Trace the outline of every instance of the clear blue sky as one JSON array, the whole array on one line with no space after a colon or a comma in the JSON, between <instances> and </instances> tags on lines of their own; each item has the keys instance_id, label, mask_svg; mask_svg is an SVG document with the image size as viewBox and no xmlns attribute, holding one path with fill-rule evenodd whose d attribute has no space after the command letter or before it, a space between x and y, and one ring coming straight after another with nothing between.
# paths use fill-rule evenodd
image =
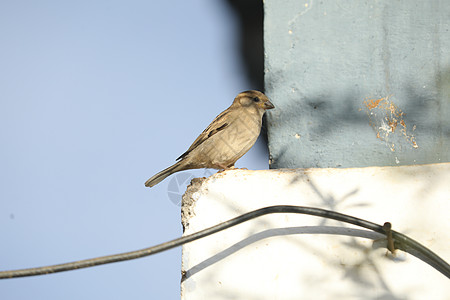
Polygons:
<instances>
[{"instance_id":1,"label":"clear blue sky","mask_svg":"<svg viewBox=\"0 0 450 300\"><path fill-rule=\"evenodd\" d=\"M235 20L228 7L221 1L200 0L182 1L19 1L0 2L0 262L0 270L43 266L140 249L181 236L180 208L168 198L169 178L152 189L144 188L144 183L150 176L173 163L215 116L229 106L237 93L251 88L243 75L235 50ZM179 299L181 252L180 248L138 260L43 276L5 280L0 280L0 299ZM267 169L267 160L258 149L253 149L236 164L251 169ZM203 175L205 171L199 170L195 175Z\"/></svg>"}]
</instances>

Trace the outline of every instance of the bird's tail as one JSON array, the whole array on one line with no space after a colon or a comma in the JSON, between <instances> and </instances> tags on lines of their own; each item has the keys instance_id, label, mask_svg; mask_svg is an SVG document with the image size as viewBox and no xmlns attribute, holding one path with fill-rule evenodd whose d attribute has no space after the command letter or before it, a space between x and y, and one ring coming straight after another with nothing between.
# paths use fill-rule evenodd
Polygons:
<instances>
[{"instance_id":1,"label":"bird's tail","mask_svg":"<svg viewBox=\"0 0 450 300\"><path fill-rule=\"evenodd\" d=\"M186 169L185 165L184 167L181 160L173 165L161 171L153 176L145 182L145 186L148 187L152 187L160 182L170 175L179 171L185 170Z\"/></svg>"}]
</instances>

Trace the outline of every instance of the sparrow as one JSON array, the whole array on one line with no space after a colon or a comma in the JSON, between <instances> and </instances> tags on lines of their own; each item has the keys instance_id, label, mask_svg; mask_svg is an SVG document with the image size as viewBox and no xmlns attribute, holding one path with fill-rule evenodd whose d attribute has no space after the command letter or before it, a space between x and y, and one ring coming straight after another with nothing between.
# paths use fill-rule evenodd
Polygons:
<instances>
[{"instance_id":1,"label":"sparrow","mask_svg":"<svg viewBox=\"0 0 450 300\"><path fill-rule=\"evenodd\" d=\"M184 170L204 168L210 168L222 170L233 169L235 162L245 154L254 144L259 136L262 124L262 118L266 110L275 108L266 95L261 92L254 90L248 90L237 95L230 107L217 116L212 122L196 139L186 152L176 159L178 162L153 176L145 182L145 187L151 187L157 184L172 174Z\"/></svg>"}]
</instances>

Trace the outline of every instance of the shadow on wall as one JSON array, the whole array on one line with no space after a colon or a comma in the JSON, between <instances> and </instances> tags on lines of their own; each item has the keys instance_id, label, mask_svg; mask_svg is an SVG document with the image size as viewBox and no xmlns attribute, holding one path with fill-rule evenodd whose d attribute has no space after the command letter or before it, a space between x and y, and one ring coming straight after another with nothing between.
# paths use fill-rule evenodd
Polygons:
<instances>
[{"instance_id":1,"label":"shadow on wall","mask_svg":"<svg viewBox=\"0 0 450 300\"><path fill-rule=\"evenodd\" d=\"M238 0L226 0L227 4L232 8L239 21L239 40L237 52L238 52L245 69L247 76L253 89L264 90L264 61L263 38L263 1L259 0L248 0L244 1Z\"/></svg>"},{"instance_id":2,"label":"shadow on wall","mask_svg":"<svg viewBox=\"0 0 450 300\"><path fill-rule=\"evenodd\" d=\"M450 111L450 69L439 74L432 82L436 87L436 95L424 92L422 88L415 85L406 83L403 88L403 95L399 99L395 94L382 97L366 97L351 88L337 92L333 90L324 90L319 94L312 97L304 97L298 93L287 94L291 98L282 105L278 104L277 110L268 114L279 114L279 120L277 126L284 126L287 133L297 132L302 140L306 139L310 144L321 145L325 143L337 148L344 149L340 142L344 136L349 139L349 144L362 142L357 139L359 131L372 127L372 134L368 130L369 140L373 139L377 141L374 145L379 145L378 151L386 150L386 157L393 157L400 153L406 154L423 163L442 162L447 161L447 142L450 137L450 123L447 116ZM291 144L288 143L277 148L276 159L271 162L271 168L290 167L298 165L299 161L294 161L287 165ZM300 166L317 167L309 161L301 161ZM323 149L319 147L313 151L320 153ZM416 152L418 148L430 150Z\"/></svg>"}]
</instances>

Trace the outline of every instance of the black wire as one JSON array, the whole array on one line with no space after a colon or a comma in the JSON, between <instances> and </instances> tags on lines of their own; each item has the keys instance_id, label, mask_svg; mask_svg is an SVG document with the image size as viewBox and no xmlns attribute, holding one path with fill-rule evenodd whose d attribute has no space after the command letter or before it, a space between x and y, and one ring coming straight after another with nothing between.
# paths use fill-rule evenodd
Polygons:
<instances>
[{"instance_id":1,"label":"black wire","mask_svg":"<svg viewBox=\"0 0 450 300\"><path fill-rule=\"evenodd\" d=\"M48 274L90 267L110 263L134 259L152 255L193 241L239 224L260 216L275 213L295 213L311 215L337 220L366 228L384 235L387 235L382 226L368 221L351 216L323 209L299 206L293 206L279 205L262 208L242 215L214 226L186 236L164 243L151 247L135 251L72 262L44 267L7 271L0 271L0 279L13 278ZM407 252L421 259L449 278L450 278L450 265L430 250L419 243L404 235L395 231L390 230L395 243L396 248ZM425 257L425 260L419 256Z\"/></svg>"}]
</instances>

